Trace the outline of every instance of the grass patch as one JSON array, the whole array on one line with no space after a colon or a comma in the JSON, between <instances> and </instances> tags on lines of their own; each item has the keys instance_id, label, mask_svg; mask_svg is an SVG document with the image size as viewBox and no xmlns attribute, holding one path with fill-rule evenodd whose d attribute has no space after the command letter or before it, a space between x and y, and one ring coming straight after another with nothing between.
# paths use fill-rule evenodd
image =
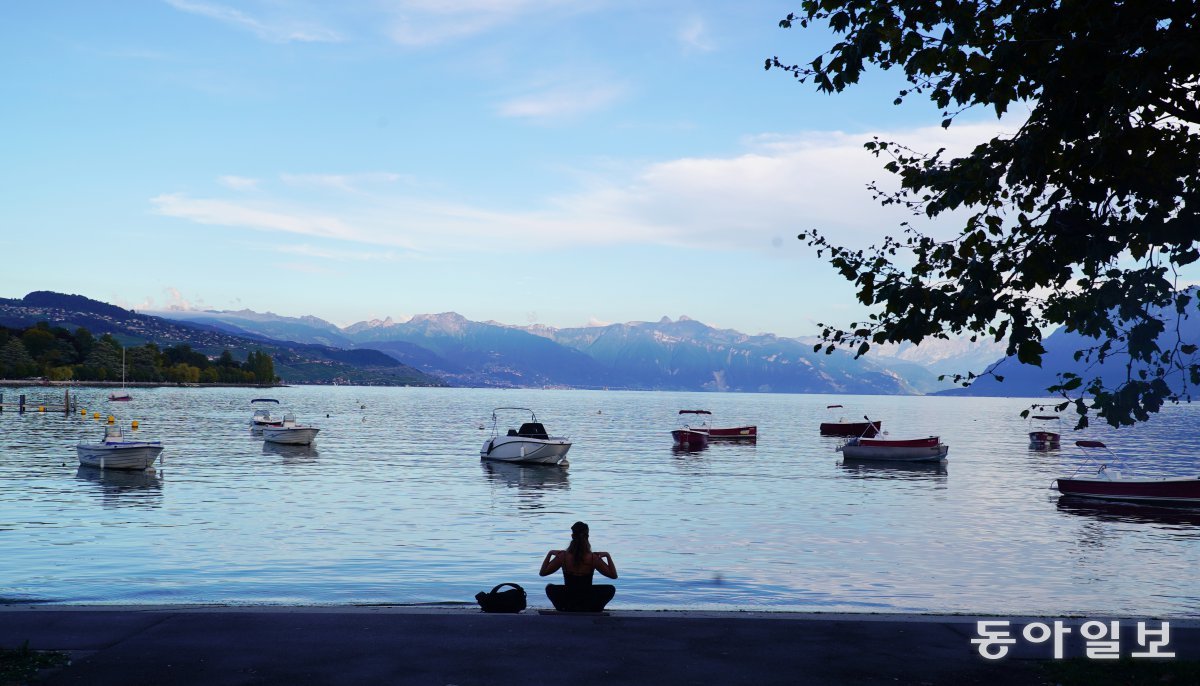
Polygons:
<instances>
[{"instance_id":1,"label":"grass patch","mask_svg":"<svg viewBox=\"0 0 1200 686\"><path fill-rule=\"evenodd\" d=\"M29 649L27 641L18 648L12 649L0 648L0 686L5 686L25 684L33 680L36 676L39 670L66 665L70 661L66 653L51 651L37 651Z\"/></svg>"},{"instance_id":2,"label":"grass patch","mask_svg":"<svg viewBox=\"0 0 1200 686\"><path fill-rule=\"evenodd\" d=\"M1043 674L1050 684L1060 684L1064 686L1155 686L1200 684L1200 662L1191 660L1163 659L1144 659L1098 660L1083 658L1073 658L1068 660L1049 661L1042 663Z\"/></svg>"}]
</instances>

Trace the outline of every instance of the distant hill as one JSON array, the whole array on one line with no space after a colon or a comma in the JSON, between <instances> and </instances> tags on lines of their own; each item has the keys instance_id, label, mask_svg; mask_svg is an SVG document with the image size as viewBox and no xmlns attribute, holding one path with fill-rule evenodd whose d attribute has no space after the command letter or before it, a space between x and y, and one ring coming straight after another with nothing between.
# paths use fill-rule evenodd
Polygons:
<instances>
[{"instance_id":1,"label":"distant hill","mask_svg":"<svg viewBox=\"0 0 1200 686\"><path fill-rule=\"evenodd\" d=\"M158 312L154 314L178 321L184 321L205 325L239 335L255 335L277 340L345 348L352 347L353 342L335 325L315 317L308 316L297 318L280 316L269 312L262 314L247 310L240 311Z\"/></svg>"},{"instance_id":2,"label":"distant hill","mask_svg":"<svg viewBox=\"0 0 1200 686\"><path fill-rule=\"evenodd\" d=\"M991 367L1004 381L998 381L991 375L976 380L968 387L941 391L937 395L1012 397L1047 397L1046 388L1058 383L1057 373L1063 372L1079 374L1086 382L1097 376L1102 378L1106 386L1113 387L1121 383L1127 376L1128 356L1119 352L1110 356L1102 366L1074 360L1074 351L1097 346L1099 341L1060 328L1043 340L1044 353L1041 367L1020 364L1014 357L998 359ZM1181 318L1172 311L1166 314L1167 330L1160 339L1160 346L1170 347L1177 331L1183 341L1195 343L1200 340L1200 318L1185 316ZM1164 316L1160 310L1157 315Z\"/></svg>"},{"instance_id":3,"label":"distant hill","mask_svg":"<svg viewBox=\"0 0 1200 686\"><path fill-rule=\"evenodd\" d=\"M393 357L374 350L349 350L325 345L292 343L271 339L255 332L239 335L219 327L216 322L201 324L170 320L156 316L141 314L82 296L36 291L20 299L0 299L0 325L16 328L29 327L41 321L71 329L83 327L97 335L111 334L127 345L139 345L149 342L165 347L185 343L200 352L214 356L227 349L242 361L250 351L261 350L273 357L276 373L287 383L345 383L349 384L445 386L442 380L401 363Z\"/></svg>"}]
</instances>

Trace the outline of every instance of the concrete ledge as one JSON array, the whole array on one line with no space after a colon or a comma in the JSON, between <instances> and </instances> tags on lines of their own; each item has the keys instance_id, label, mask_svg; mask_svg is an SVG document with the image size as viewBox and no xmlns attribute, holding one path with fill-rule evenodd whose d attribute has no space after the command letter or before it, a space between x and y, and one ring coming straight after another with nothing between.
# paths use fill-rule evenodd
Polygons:
<instances>
[{"instance_id":1,"label":"concrete ledge","mask_svg":"<svg viewBox=\"0 0 1200 686\"><path fill-rule=\"evenodd\" d=\"M471 606L339 606L303 607L11 605L0 607L0 645L12 648L28 640L32 649L68 651L73 664L45 677L45 684L177 684L209 686L227 684L502 684L561 680L565 669L582 683L677 684L915 684L938 685L1036 683L1039 661L1051 658L1050 644L1014 646L1009 656L996 662L981 658L972 642L977 617L613 610L584 616L528 610L520 614L486 614ZM1200 659L1200 621L1172 620L1170 647L1180 659ZM1122 619L1124 653L1136 650L1132 619ZM1077 629L1067 638L1067 656L1083 653ZM1004 617L1017 626L1034 618ZM1075 618L1070 625L1103 618Z\"/></svg>"}]
</instances>

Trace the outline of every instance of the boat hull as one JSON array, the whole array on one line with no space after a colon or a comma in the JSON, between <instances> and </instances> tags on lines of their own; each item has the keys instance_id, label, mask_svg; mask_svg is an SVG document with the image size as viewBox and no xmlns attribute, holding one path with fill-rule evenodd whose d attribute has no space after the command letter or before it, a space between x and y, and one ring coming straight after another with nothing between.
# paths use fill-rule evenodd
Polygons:
<instances>
[{"instance_id":1,"label":"boat hull","mask_svg":"<svg viewBox=\"0 0 1200 686\"><path fill-rule=\"evenodd\" d=\"M131 395L127 394L111 394L107 399L111 402L128 402L132 400Z\"/></svg>"},{"instance_id":2,"label":"boat hull","mask_svg":"<svg viewBox=\"0 0 1200 686\"><path fill-rule=\"evenodd\" d=\"M156 442L130 442L118 444L77 444L77 454L80 464L84 466L106 469L133 470L144 470L151 466L163 450L163 444Z\"/></svg>"},{"instance_id":3,"label":"boat hull","mask_svg":"<svg viewBox=\"0 0 1200 686\"><path fill-rule=\"evenodd\" d=\"M747 426L723 428L711 428L708 430L709 440L733 440L756 441L757 435L757 426Z\"/></svg>"},{"instance_id":4,"label":"boat hull","mask_svg":"<svg viewBox=\"0 0 1200 686\"><path fill-rule=\"evenodd\" d=\"M1061 477L1056 480L1058 490L1064 495L1097 499L1133 502L1151 502L1200 505L1200 477L1148 478Z\"/></svg>"},{"instance_id":5,"label":"boat hull","mask_svg":"<svg viewBox=\"0 0 1200 686\"><path fill-rule=\"evenodd\" d=\"M490 439L482 445L480 455L481 459L501 462L523 464L560 464L565 458L572 444L565 439L542 439L514 436L503 436Z\"/></svg>"},{"instance_id":6,"label":"boat hull","mask_svg":"<svg viewBox=\"0 0 1200 686\"><path fill-rule=\"evenodd\" d=\"M901 461L908 462L939 461L946 458L949 446L941 443L939 437L927 437L929 438L892 440L886 439L852 439L840 448L844 457L852 459Z\"/></svg>"},{"instance_id":7,"label":"boat hull","mask_svg":"<svg viewBox=\"0 0 1200 686\"><path fill-rule=\"evenodd\" d=\"M1033 431L1029 433L1030 449L1041 450L1059 448L1061 443L1061 437L1058 433L1046 431Z\"/></svg>"},{"instance_id":8,"label":"boat hull","mask_svg":"<svg viewBox=\"0 0 1200 686\"><path fill-rule=\"evenodd\" d=\"M313 427L283 427L263 426L263 437L265 441L287 445L311 445L320 429Z\"/></svg>"},{"instance_id":9,"label":"boat hull","mask_svg":"<svg viewBox=\"0 0 1200 686\"><path fill-rule=\"evenodd\" d=\"M709 441L709 434L705 432L688 429L676 429L671 432L674 443L676 446L693 449L698 449L707 446Z\"/></svg>"},{"instance_id":10,"label":"boat hull","mask_svg":"<svg viewBox=\"0 0 1200 686\"><path fill-rule=\"evenodd\" d=\"M820 424L820 434L827 436L863 436L872 437L878 434L881 430L881 421L876 421L872 422L824 422Z\"/></svg>"}]
</instances>

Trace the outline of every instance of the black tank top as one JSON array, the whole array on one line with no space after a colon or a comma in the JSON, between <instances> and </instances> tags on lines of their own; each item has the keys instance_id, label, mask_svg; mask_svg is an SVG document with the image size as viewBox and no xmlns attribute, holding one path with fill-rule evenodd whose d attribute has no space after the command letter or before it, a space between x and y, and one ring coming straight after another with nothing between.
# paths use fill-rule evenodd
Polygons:
<instances>
[{"instance_id":1,"label":"black tank top","mask_svg":"<svg viewBox=\"0 0 1200 686\"><path fill-rule=\"evenodd\" d=\"M575 574L571 573L563 566L564 583L568 588L591 587L593 582L594 568L589 570L584 574Z\"/></svg>"}]
</instances>

